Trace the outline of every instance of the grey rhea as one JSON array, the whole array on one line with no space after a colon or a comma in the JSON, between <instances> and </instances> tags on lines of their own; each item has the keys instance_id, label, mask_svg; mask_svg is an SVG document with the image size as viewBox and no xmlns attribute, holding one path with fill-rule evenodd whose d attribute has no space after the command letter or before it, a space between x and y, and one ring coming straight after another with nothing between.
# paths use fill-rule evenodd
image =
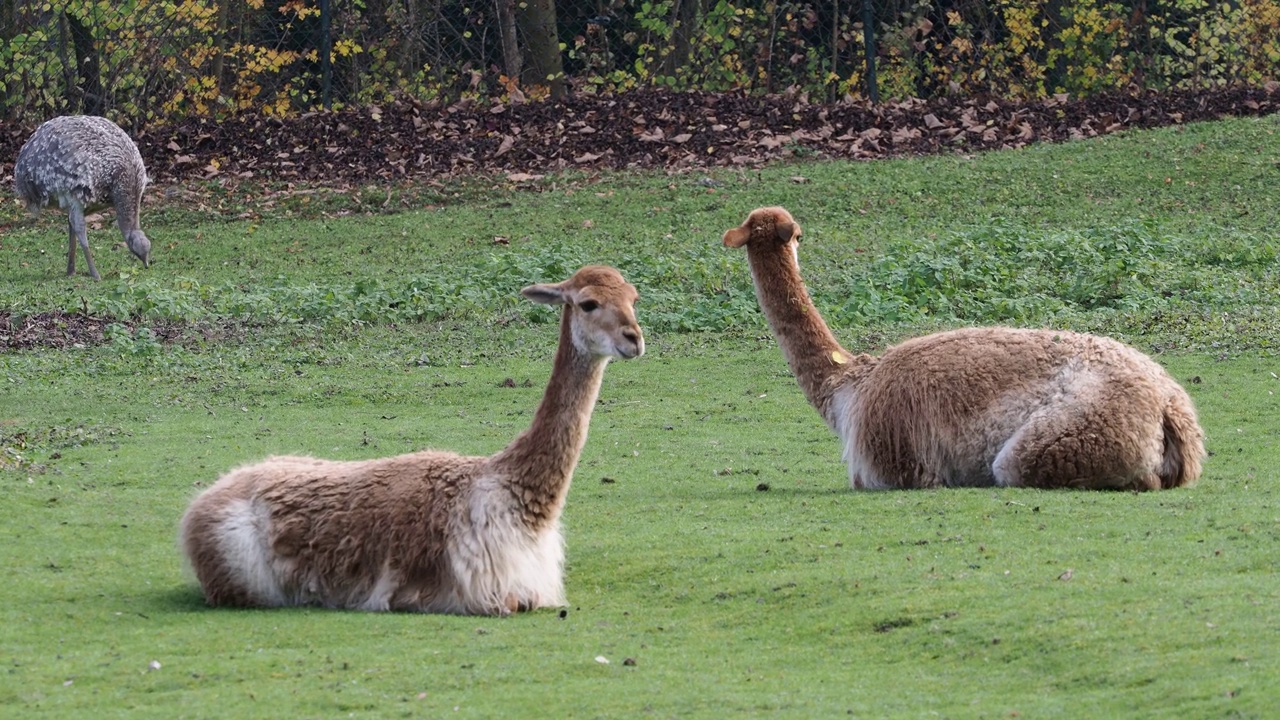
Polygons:
<instances>
[{"instance_id":1,"label":"grey rhea","mask_svg":"<svg viewBox=\"0 0 1280 720\"><path fill-rule=\"evenodd\" d=\"M60 116L41 124L20 150L14 169L15 190L34 216L53 200L68 213L68 252L67 275L74 275L77 242L83 250L90 273L95 280L101 280L91 255L86 230L85 214L109 205L114 207L120 231L130 251L149 268L151 243L139 226L139 217L142 198L148 179L141 155L134 141L113 121L97 116Z\"/></svg>"}]
</instances>

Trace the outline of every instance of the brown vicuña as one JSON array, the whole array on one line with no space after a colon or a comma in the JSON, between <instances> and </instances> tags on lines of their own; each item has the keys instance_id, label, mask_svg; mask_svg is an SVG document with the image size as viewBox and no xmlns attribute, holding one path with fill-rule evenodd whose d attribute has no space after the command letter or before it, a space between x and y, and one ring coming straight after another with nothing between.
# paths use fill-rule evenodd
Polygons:
<instances>
[{"instance_id":1,"label":"brown vicu\u00f1a","mask_svg":"<svg viewBox=\"0 0 1280 720\"><path fill-rule=\"evenodd\" d=\"M888 349L881 357L850 353L839 344L811 301L798 269L799 225L784 207L754 209L742 225L724 232L723 244L733 248L745 246L758 300L804 395L842 441L852 487L862 489L1003 485L1049 488L1152 490L1190 485L1200 476L1204 437L1188 394L1160 365L1135 349L1106 337L1064 331L994 327L958 329L915 338Z\"/></svg>"},{"instance_id":2,"label":"brown vicu\u00f1a","mask_svg":"<svg viewBox=\"0 0 1280 720\"><path fill-rule=\"evenodd\" d=\"M275 606L312 605L341 608L475 614L498 614L564 604L564 550L559 521L607 364L613 358L633 359L644 353L643 335L633 312L638 292L613 268L589 265L561 283L524 287L522 295L537 303L563 305L559 344L547 389L529 428L504 449L489 457L468 457L435 450L361 461L334 461L303 457L275 457L229 472L194 500L181 521L181 544L210 605Z\"/></svg>"}]
</instances>

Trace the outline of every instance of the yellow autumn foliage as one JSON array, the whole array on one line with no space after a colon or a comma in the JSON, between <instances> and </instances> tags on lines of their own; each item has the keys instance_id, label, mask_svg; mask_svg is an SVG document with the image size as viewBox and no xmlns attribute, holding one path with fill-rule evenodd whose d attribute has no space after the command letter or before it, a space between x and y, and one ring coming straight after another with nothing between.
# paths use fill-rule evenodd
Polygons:
<instances>
[{"instance_id":1,"label":"yellow autumn foliage","mask_svg":"<svg viewBox=\"0 0 1280 720\"><path fill-rule=\"evenodd\" d=\"M460 0L333 0L327 92L324 83L319 0L49 0L15 4L12 26L0 30L0 119L31 119L80 110L77 61L68 44L68 21L90 28L111 115L154 120L192 115L220 117L245 110L283 116L311 109L328 95L336 105L379 103L398 97L540 96L540 92L503 77L499 32L489 7ZM1041 98L1064 92L1076 96L1114 90L1211 87L1234 83L1258 84L1280 78L1280 0L974 0L960 3L937 0L877 0L874 24L877 80L881 98L977 93L1014 99ZM855 0L707 0L696 17L676 16L690 5L672 0L614 0L607 25L575 26L573 37L562 37L567 73L581 92L610 92L651 86L682 90L776 92L793 88L815 97L861 97L866 91L861 3ZM568 18L581 16L587 0L559 0Z\"/></svg>"}]
</instances>

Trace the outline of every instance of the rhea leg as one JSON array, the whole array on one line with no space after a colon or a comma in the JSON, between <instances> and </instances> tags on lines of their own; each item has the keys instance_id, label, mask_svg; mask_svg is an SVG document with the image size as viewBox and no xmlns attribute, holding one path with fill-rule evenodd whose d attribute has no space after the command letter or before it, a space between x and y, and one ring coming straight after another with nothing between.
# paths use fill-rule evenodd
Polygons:
<instances>
[{"instance_id":1,"label":"rhea leg","mask_svg":"<svg viewBox=\"0 0 1280 720\"><path fill-rule=\"evenodd\" d=\"M68 209L69 244L68 275L74 275L75 245L77 241L83 250L90 273L94 280L100 280L100 276L94 265L87 236L86 224L83 209L78 203L71 203Z\"/></svg>"},{"instance_id":2,"label":"rhea leg","mask_svg":"<svg viewBox=\"0 0 1280 720\"><path fill-rule=\"evenodd\" d=\"M70 277L75 275L75 267L78 239L73 225L69 216L68 221L68 240L67 263L67 275Z\"/></svg>"}]
</instances>

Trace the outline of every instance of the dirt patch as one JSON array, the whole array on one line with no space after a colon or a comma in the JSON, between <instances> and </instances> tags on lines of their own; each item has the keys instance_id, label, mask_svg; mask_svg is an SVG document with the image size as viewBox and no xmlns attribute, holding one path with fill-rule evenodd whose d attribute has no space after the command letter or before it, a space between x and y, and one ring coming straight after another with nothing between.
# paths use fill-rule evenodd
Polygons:
<instances>
[{"instance_id":1,"label":"dirt patch","mask_svg":"<svg viewBox=\"0 0 1280 720\"><path fill-rule=\"evenodd\" d=\"M109 342L107 328L113 325L120 325L132 336L141 328L148 328L154 333L156 341L165 344L228 340L241 336L250 329L235 325L215 326L207 324L190 324L172 320L136 321L120 321L79 312L73 313L54 311L16 317L8 311L0 310L0 352L36 349L90 347Z\"/></svg>"}]
</instances>

